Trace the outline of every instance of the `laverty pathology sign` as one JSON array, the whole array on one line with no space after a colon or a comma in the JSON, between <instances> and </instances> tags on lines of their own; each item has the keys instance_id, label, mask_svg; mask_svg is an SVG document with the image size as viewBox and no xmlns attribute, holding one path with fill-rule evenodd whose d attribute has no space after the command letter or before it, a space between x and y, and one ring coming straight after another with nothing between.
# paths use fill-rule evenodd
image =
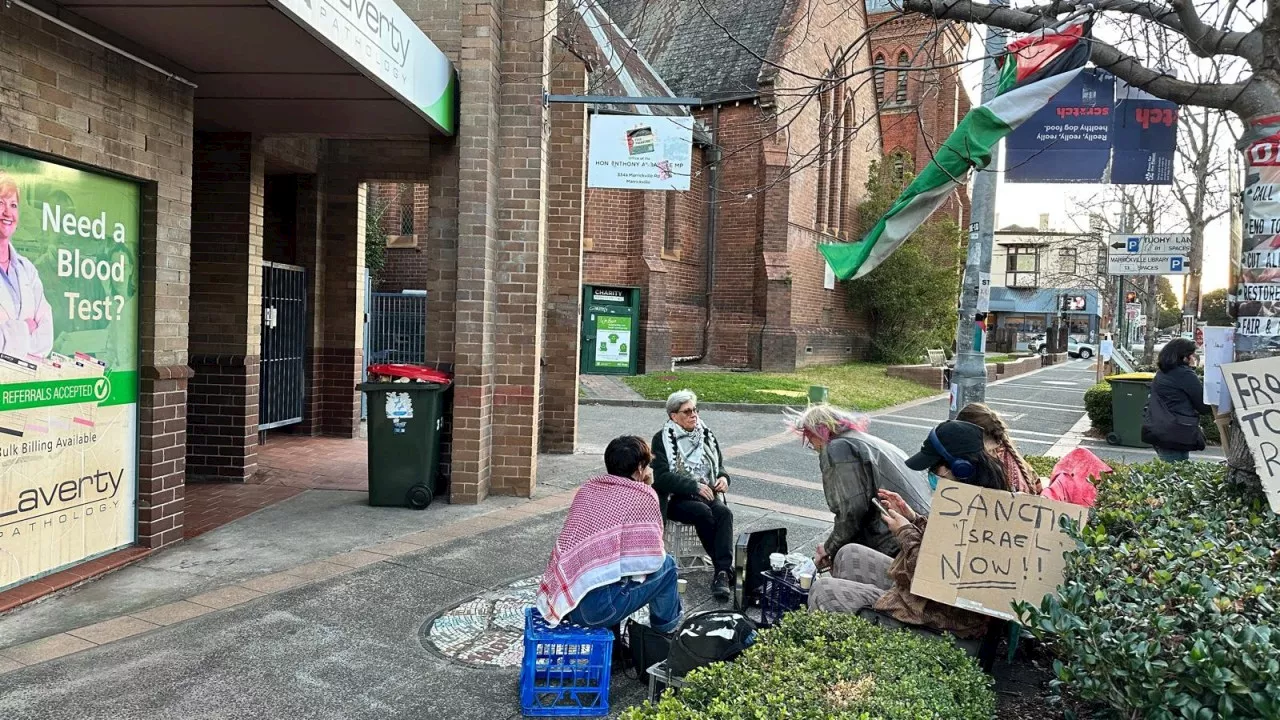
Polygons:
<instances>
[{"instance_id":1,"label":"laverty pathology sign","mask_svg":"<svg viewBox=\"0 0 1280 720\"><path fill-rule=\"evenodd\" d=\"M455 72L447 58L403 11L394 0L269 0L296 19L313 34L363 69L369 77L420 111L442 131L451 135L455 132L458 87Z\"/></svg>"},{"instance_id":2,"label":"laverty pathology sign","mask_svg":"<svg viewBox=\"0 0 1280 720\"><path fill-rule=\"evenodd\" d=\"M0 150L0 589L134 542L136 526L139 188L132 183Z\"/></svg>"}]
</instances>

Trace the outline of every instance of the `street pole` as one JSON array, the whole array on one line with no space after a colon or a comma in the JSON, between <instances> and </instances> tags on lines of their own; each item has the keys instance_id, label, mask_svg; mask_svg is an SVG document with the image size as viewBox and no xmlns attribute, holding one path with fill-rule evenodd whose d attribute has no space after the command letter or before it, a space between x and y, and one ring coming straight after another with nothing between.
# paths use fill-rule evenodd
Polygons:
<instances>
[{"instance_id":1,"label":"street pole","mask_svg":"<svg viewBox=\"0 0 1280 720\"><path fill-rule=\"evenodd\" d=\"M971 219L956 335L956 360L952 378L949 418L954 419L960 409L971 403L985 401L986 377L984 354L986 343L984 321L989 310L992 251L994 232L997 173L1000 165L1001 149L998 144L993 148L991 161L986 170L977 172L974 180L971 204ZM987 104L996 97L998 77L995 58L1005 51L1005 38L993 26L988 26L984 45L985 53L981 98L981 104ZM1007 5L1007 0L993 0L992 5Z\"/></svg>"}]
</instances>

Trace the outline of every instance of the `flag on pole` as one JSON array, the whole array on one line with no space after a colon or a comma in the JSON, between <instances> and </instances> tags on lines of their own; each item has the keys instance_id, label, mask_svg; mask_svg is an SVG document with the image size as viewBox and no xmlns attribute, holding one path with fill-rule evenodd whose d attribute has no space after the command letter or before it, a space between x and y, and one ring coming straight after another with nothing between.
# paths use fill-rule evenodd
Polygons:
<instances>
[{"instance_id":1,"label":"flag on pole","mask_svg":"<svg viewBox=\"0 0 1280 720\"><path fill-rule=\"evenodd\" d=\"M959 188L963 187L970 168L985 169L997 143L1042 108L1081 72L1090 54L1089 37L1091 19L1070 20L1058 28L1039 31L1009 44L1005 55L997 59L999 72L996 98L970 111L924 169L901 194L887 212L860 242L846 244L832 243L818 245L837 278L846 280L866 275L887 258Z\"/></svg>"}]
</instances>

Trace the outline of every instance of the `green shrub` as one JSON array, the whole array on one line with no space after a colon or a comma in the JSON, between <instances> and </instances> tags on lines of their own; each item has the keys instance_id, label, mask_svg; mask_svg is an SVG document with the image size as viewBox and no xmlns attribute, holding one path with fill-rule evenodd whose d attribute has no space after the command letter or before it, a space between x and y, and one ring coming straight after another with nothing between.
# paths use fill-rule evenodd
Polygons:
<instances>
[{"instance_id":1,"label":"green shrub","mask_svg":"<svg viewBox=\"0 0 1280 720\"><path fill-rule=\"evenodd\" d=\"M1051 476L1052 470L1059 458L1044 456L1024 456L1028 463L1039 476L1047 478Z\"/></svg>"},{"instance_id":2,"label":"green shrub","mask_svg":"<svg viewBox=\"0 0 1280 720\"><path fill-rule=\"evenodd\" d=\"M1113 427L1112 398L1111 385L1105 381L1092 386L1084 395L1084 404L1093 428L1102 433L1110 433Z\"/></svg>"},{"instance_id":3,"label":"green shrub","mask_svg":"<svg viewBox=\"0 0 1280 720\"><path fill-rule=\"evenodd\" d=\"M1110 717L1160 720L1214 718L1280 718L1280 518L1270 512L1259 487L1229 483L1221 465L1202 463L1154 463L1127 467L1100 484L1097 508L1089 525L1077 533L1082 545L1069 556L1065 582L1056 600L1047 598L1039 608L1020 606L1023 622L1038 636L1052 643L1061 660L1055 663L1055 689L1065 697L1108 705Z\"/></svg>"},{"instance_id":4,"label":"green shrub","mask_svg":"<svg viewBox=\"0 0 1280 720\"><path fill-rule=\"evenodd\" d=\"M679 693L666 693L657 705L645 704L624 712L623 720L722 720L786 718L790 720L862 719L909 720L932 717L941 720L990 720L995 709L990 679L980 671L975 662L949 642L929 639L907 631L887 630L855 616L815 612L790 612L778 628L762 631L758 642L734 662L717 664L691 672Z\"/></svg>"},{"instance_id":5,"label":"green shrub","mask_svg":"<svg viewBox=\"0 0 1280 720\"><path fill-rule=\"evenodd\" d=\"M1221 442L1220 431L1218 427L1215 423L1211 415L1200 415L1199 424L1205 435L1207 443L1220 446Z\"/></svg>"}]
</instances>

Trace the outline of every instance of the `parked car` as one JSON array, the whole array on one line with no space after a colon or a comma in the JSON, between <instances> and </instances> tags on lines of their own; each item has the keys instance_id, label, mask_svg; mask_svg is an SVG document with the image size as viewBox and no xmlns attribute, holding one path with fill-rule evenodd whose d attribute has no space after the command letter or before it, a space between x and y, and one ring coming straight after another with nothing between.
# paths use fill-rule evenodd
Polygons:
<instances>
[{"instance_id":1,"label":"parked car","mask_svg":"<svg viewBox=\"0 0 1280 720\"><path fill-rule=\"evenodd\" d=\"M1076 357L1084 359L1091 359L1097 352L1097 347L1090 343L1079 342L1072 338L1068 338L1067 353L1069 357Z\"/></svg>"}]
</instances>

